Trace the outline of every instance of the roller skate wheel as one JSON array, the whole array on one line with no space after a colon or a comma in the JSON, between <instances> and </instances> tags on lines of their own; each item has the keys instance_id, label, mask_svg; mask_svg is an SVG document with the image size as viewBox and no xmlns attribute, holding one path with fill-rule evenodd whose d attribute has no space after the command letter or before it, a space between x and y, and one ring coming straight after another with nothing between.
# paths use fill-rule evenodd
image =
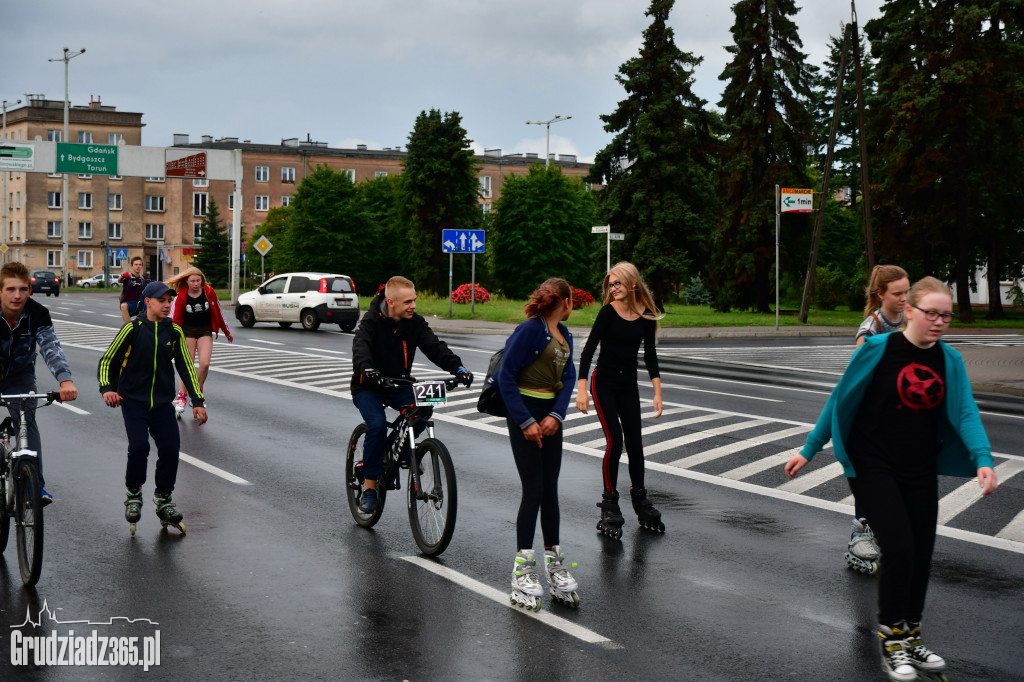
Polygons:
<instances>
[{"instance_id":1,"label":"roller skate wheel","mask_svg":"<svg viewBox=\"0 0 1024 682\"><path fill-rule=\"evenodd\" d=\"M184 535L186 534L186 528L184 523L180 521L177 525L177 527L183 536Z\"/></svg>"},{"instance_id":2,"label":"roller skate wheel","mask_svg":"<svg viewBox=\"0 0 1024 682\"><path fill-rule=\"evenodd\" d=\"M130 532L131 536L134 536L136 531L136 524L134 523L130 523Z\"/></svg>"}]
</instances>

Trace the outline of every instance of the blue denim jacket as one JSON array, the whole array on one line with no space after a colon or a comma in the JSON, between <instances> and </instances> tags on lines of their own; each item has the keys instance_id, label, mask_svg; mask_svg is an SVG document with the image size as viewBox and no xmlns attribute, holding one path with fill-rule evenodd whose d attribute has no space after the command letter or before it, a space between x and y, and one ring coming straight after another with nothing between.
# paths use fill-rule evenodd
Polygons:
<instances>
[{"instance_id":1,"label":"blue denim jacket","mask_svg":"<svg viewBox=\"0 0 1024 682\"><path fill-rule=\"evenodd\" d=\"M504 401L510 418L523 429L536 421L527 410L518 389L517 378L522 369L531 364L550 342L552 336L545 320L539 317L529 319L517 326L512 334L506 342L501 367L494 378ZM559 323L558 327L569 346L569 359L564 368L561 379L563 386L560 392L556 394L553 408L550 415L560 422L564 420L569 401L576 384L576 369L572 358L573 350L573 341L572 336L565 324Z\"/></svg>"}]
</instances>

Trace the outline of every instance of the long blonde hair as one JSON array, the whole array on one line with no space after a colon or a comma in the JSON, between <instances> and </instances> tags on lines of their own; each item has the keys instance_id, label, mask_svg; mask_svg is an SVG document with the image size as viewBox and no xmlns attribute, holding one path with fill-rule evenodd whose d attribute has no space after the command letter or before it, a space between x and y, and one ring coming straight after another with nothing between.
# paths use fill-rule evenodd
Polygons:
<instances>
[{"instance_id":1,"label":"long blonde hair","mask_svg":"<svg viewBox=\"0 0 1024 682\"><path fill-rule=\"evenodd\" d=\"M203 287L207 286L208 282L203 272L196 267L190 266L180 273L165 280L165 284L173 290L179 293L187 288L187 279L195 274L201 277Z\"/></svg>"},{"instance_id":2,"label":"long blonde hair","mask_svg":"<svg viewBox=\"0 0 1024 682\"><path fill-rule=\"evenodd\" d=\"M602 283L604 305L614 301L609 284L614 279L621 281L626 293L625 301L628 309L643 317L657 322L664 315L659 315L651 294L641 277L637 268L631 262L623 261L614 265L605 276Z\"/></svg>"},{"instance_id":3,"label":"long blonde hair","mask_svg":"<svg viewBox=\"0 0 1024 682\"><path fill-rule=\"evenodd\" d=\"M907 272L901 267L894 265L875 265L865 292L867 299L863 317L866 318L877 309L881 308L882 302L879 292L884 294L891 283L908 277Z\"/></svg>"}]
</instances>

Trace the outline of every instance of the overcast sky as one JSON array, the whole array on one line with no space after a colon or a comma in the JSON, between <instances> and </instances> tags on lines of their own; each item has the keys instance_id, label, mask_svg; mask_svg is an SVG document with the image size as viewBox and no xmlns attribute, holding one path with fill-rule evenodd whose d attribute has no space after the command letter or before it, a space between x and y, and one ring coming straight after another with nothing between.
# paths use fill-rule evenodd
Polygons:
<instances>
[{"instance_id":1,"label":"overcast sky","mask_svg":"<svg viewBox=\"0 0 1024 682\"><path fill-rule=\"evenodd\" d=\"M0 99L13 101L33 92L54 100L63 100L63 63L47 60L61 57L63 46L88 51L70 62L70 98L73 105L88 104L91 94L120 110L143 113L143 145L171 146L173 133L186 133L196 142L202 134L275 144L292 137L328 142L331 147L405 147L416 117L423 110L459 111L475 149L501 148L506 152L544 152L545 128L524 123L572 114L573 119L551 125L551 153L574 154L589 162L610 140L598 116L611 112L625 93L614 78L621 63L637 54L649 19L645 14L649 0L52 0L8 1L1 3L5 37L0 43ZM717 106L734 16L729 0L677 0L670 20L678 47L705 59L696 72L696 93ZM813 64L822 64L829 35L839 35L850 16L849 0L798 0L797 23L804 49ZM859 26L878 16L883 0L858 2Z\"/></svg>"}]
</instances>

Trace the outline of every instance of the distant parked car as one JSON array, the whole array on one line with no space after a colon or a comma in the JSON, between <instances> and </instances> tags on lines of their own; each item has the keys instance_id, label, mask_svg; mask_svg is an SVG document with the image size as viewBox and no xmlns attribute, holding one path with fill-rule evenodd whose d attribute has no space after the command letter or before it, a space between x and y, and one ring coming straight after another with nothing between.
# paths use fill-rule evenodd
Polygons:
<instances>
[{"instance_id":1,"label":"distant parked car","mask_svg":"<svg viewBox=\"0 0 1024 682\"><path fill-rule=\"evenodd\" d=\"M55 273L51 271L33 271L31 274L31 288L33 293L46 293L47 296L53 295L60 296L61 278Z\"/></svg>"},{"instance_id":2,"label":"distant parked car","mask_svg":"<svg viewBox=\"0 0 1024 682\"><path fill-rule=\"evenodd\" d=\"M104 281L104 277L102 273L99 273L88 278L79 281L78 285L85 288L102 286L102 282ZM119 274L110 274L108 277L106 286L119 286L120 284L119 280L120 276Z\"/></svg>"},{"instance_id":3,"label":"distant parked car","mask_svg":"<svg viewBox=\"0 0 1024 682\"><path fill-rule=\"evenodd\" d=\"M257 322L276 322L283 327L289 327L298 321L305 330L316 330L321 323L337 323L342 331L352 331L359 321L359 303L354 283L350 277L337 274L301 272L280 275L270 279L256 290L239 295L234 315L244 327L251 327Z\"/></svg>"}]
</instances>

